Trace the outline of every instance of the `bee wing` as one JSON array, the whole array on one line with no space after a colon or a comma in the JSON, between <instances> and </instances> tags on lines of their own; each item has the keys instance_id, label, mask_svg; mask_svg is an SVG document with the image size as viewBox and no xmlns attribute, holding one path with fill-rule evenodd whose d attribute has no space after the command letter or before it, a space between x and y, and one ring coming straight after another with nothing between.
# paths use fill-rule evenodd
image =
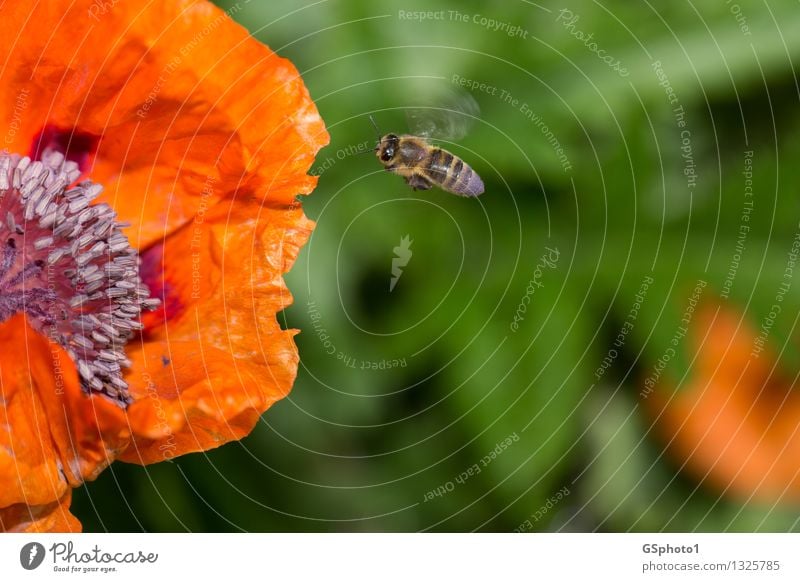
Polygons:
<instances>
[{"instance_id":1,"label":"bee wing","mask_svg":"<svg viewBox=\"0 0 800 582\"><path fill-rule=\"evenodd\" d=\"M480 108L471 94L464 91L460 91L452 86L416 100L420 105L405 110L409 128L412 134L427 138L437 138L450 141L456 141L461 139L466 135L480 113Z\"/></svg>"}]
</instances>

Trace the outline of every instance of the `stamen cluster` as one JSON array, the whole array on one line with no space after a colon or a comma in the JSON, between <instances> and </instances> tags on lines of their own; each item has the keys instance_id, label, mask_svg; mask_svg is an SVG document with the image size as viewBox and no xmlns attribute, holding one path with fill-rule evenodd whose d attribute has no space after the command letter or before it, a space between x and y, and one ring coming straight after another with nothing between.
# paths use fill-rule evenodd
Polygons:
<instances>
[{"instance_id":1,"label":"stamen cluster","mask_svg":"<svg viewBox=\"0 0 800 582\"><path fill-rule=\"evenodd\" d=\"M142 311L155 309L161 301L150 297L150 292L140 279L138 254L121 230L126 224L118 222L115 211L105 203L91 204L103 190L101 185L87 181L75 183L81 174L77 164L65 159L62 153L49 151L36 161L14 154L0 153L0 323L17 313L24 313L33 327L64 348L75 362L84 391L104 394L126 407L130 400L127 383L122 376L122 369L131 366L124 349L127 342L142 325L139 320Z\"/></svg>"}]
</instances>

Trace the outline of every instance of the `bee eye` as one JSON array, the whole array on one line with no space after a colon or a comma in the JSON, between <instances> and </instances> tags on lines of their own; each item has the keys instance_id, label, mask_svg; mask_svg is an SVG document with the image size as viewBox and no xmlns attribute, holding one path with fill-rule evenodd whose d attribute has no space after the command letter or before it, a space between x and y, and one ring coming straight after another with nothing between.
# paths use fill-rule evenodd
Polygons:
<instances>
[{"instance_id":1,"label":"bee eye","mask_svg":"<svg viewBox=\"0 0 800 582\"><path fill-rule=\"evenodd\" d=\"M386 161L390 161L394 155L394 151L393 148L387 148L381 155L381 160Z\"/></svg>"}]
</instances>

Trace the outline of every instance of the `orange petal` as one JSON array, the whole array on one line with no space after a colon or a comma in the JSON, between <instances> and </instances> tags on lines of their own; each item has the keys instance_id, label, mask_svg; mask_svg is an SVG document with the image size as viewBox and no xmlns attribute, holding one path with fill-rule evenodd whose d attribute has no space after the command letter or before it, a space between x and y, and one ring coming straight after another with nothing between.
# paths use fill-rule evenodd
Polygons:
<instances>
[{"instance_id":1,"label":"orange petal","mask_svg":"<svg viewBox=\"0 0 800 582\"><path fill-rule=\"evenodd\" d=\"M658 420L659 430L681 462L686 461L691 471L718 489L745 499L754 495L763 501L800 501L800 400L800 393L793 389L792 383L773 370L777 357L766 349L758 358L751 355L758 335L746 319L734 310L722 306L715 319L715 309L706 305L699 313L693 340L698 351L696 371L688 384L673 390L667 387L657 388L648 401L648 408Z\"/></svg>"},{"instance_id":2,"label":"orange petal","mask_svg":"<svg viewBox=\"0 0 800 582\"><path fill-rule=\"evenodd\" d=\"M46 514L53 502L64 497L70 489L97 475L129 441L129 430L122 410L108 399L98 396L88 397L81 391L73 363L61 348L49 342L27 326L23 316L17 316L0 325L0 345L18 348L0 352L0 472L4 485L0 490L0 508L9 508L21 504L41 507Z\"/></svg>"},{"instance_id":3,"label":"orange petal","mask_svg":"<svg viewBox=\"0 0 800 582\"><path fill-rule=\"evenodd\" d=\"M203 208L233 194L286 204L298 193L309 193L316 182L305 174L319 148L328 141L324 126L294 66L251 38L248 32L211 3L192 0L140 3L120 2L109 9L95 0L49 0L45 2L4 4L0 27L0 38L6 39L8 60L0 73L0 120L9 128L3 147L26 154L44 127L58 127L67 143L73 131L92 140L90 177L106 186L105 198L123 219L137 225L129 235L134 246L143 247L188 222Z\"/></svg>"},{"instance_id":4,"label":"orange petal","mask_svg":"<svg viewBox=\"0 0 800 582\"><path fill-rule=\"evenodd\" d=\"M32 505L18 504L0 509L0 531L22 533L80 533L82 529L81 523L70 513L69 509L71 501L71 489L67 489L63 497L53 502L41 505Z\"/></svg>"},{"instance_id":5,"label":"orange petal","mask_svg":"<svg viewBox=\"0 0 800 582\"><path fill-rule=\"evenodd\" d=\"M0 495L0 505L8 515L49 515L56 500L68 499L69 488L92 478L128 446L133 433L135 445L124 458L146 463L184 452L209 448L248 433L262 412L291 388L298 361L291 331L280 330L274 315L291 301L282 279L312 227L293 200L296 194L311 192L316 179L305 175L319 149L329 141L324 126L294 66L265 48L211 3L196 0L106 5L95 0L52 0L44 3L4 5L0 28L7 60L0 70L0 119L6 128L4 148L26 154L49 140L70 148L68 155L81 155L91 178L106 185L105 198L122 218L135 226L127 233L136 247L145 248L166 301L160 321L151 317L140 343L130 343L132 394L137 400L126 413L101 396L86 397L79 389L75 370L65 353L31 331L20 317L0 325L0 345L26 348L27 370L4 351L0 358L0 415L0 473L9 485Z\"/></svg>"},{"instance_id":6,"label":"orange petal","mask_svg":"<svg viewBox=\"0 0 800 582\"><path fill-rule=\"evenodd\" d=\"M238 202L215 206L202 221L173 234L162 246L149 250L159 257L157 272L161 274L166 308L161 325L150 324L144 343L130 346L129 355L134 363L130 384L135 401L128 410L135 442L120 458L134 462L151 463L184 453L212 448L248 434L260 416L272 403L286 395L294 381L298 360L291 330L280 330L275 314L289 304L292 299L281 277L294 261L312 226L299 208L273 209Z\"/></svg>"}]
</instances>

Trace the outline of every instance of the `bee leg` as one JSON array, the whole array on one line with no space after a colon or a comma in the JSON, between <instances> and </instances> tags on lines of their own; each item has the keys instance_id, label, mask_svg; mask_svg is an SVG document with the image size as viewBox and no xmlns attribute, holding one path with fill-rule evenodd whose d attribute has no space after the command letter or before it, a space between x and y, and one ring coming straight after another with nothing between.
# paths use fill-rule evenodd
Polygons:
<instances>
[{"instance_id":1,"label":"bee leg","mask_svg":"<svg viewBox=\"0 0 800 582\"><path fill-rule=\"evenodd\" d=\"M428 190L432 188L432 183L424 177L418 174L414 174L405 178L406 183L411 186L413 190Z\"/></svg>"}]
</instances>

